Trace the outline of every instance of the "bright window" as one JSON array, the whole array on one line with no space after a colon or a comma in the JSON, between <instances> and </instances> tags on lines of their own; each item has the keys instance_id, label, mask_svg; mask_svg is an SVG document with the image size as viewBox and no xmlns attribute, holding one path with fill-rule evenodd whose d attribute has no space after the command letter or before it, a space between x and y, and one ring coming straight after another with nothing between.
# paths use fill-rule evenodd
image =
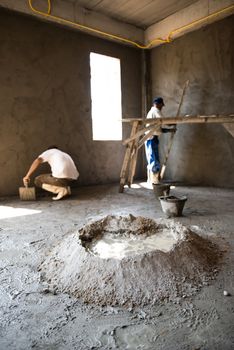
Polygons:
<instances>
[{"instance_id":1,"label":"bright window","mask_svg":"<svg viewBox=\"0 0 234 350\"><path fill-rule=\"evenodd\" d=\"M121 90L121 80L120 59L104 55L92 53L90 55L91 79L91 89L92 111L92 124L93 140L122 140L122 121L121 123L122 115Z\"/></svg>"}]
</instances>

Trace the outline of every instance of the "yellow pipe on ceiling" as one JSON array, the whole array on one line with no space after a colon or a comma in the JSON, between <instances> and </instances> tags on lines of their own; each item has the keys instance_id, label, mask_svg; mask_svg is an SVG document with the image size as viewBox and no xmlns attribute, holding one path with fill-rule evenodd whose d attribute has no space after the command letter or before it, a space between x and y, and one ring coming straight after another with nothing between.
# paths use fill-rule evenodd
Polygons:
<instances>
[{"instance_id":1,"label":"yellow pipe on ceiling","mask_svg":"<svg viewBox=\"0 0 234 350\"><path fill-rule=\"evenodd\" d=\"M147 45L143 45L129 39L124 38L120 36L111 34L91 27L62 18L57 16L51 15L51 0L47 0L48 5L47 12L43 12L38 10L33 7L32 2L34 0L28 0L29 8L35 13L42 16L53 19L60 22L71 25L75 27L89 31L109 38L130 44L138 48L143 49L147 49L151 48L153 44L157 42L164 43L168 43L172 42L172 36L181 32L196 25L204 22L219 15L234 9L234 5L229 6L214 13L206 16L200 19L193 21L190 23L174 30L170 31L166 38L167 39L157 38L150 41Z\"/></svg>"}]
</instances>

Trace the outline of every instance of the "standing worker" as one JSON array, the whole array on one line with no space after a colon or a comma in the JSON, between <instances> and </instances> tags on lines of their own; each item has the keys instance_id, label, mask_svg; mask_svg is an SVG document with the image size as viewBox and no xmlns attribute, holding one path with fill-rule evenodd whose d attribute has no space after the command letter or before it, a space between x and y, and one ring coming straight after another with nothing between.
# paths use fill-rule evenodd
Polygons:
<instances>
[{"instance_id":1,"label":"standing worker","mask_svg":"<svg viewBox=\"0 0 234 350\"><path fill-rule=\"evenodd\" d=\"M58 200L66 196L71 194L71 190L69 184L73 181L77 179L79 175L78 171L71 157L67 153L63 152L56 147L58 146L51 146L44 152L35 159L31 165L26 175L23 179L24 186L27 186L30 182L30 178L37 168L43 163L48 162L51 168L51 174L44 174L40 175L35 178L34 182L36 186L42 188L47 191L48 191L58 195L52 198L54 200Z\"/></svg>"},{"instance_id":2,"label":"standing worker","mask_svg":"<svg viewBox=\"0 0 234 350\"><path fill-rule=\"evenodd\" d=\"M165 127L167 128L161 128L161 126L157 126L154 133L145 143L145 147L147 162L147 166L148 182L149 180L153 183L158 183L160 179L159 178L160 167L159 152L159 140L158 136L162 133L171 132L175 131L175 126L170 127L170 126ZM163 116L162 112L161 111L162 109L165 105L162 97L156 97L153 101L153 105L147 115L147 118L162 118Z\"/></svg>"}]
</instances>

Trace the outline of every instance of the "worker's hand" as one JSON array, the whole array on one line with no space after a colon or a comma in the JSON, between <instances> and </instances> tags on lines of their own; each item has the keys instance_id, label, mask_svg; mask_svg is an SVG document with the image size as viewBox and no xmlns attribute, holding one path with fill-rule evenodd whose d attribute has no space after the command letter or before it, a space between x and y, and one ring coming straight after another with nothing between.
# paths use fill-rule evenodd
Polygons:
<instances>
[{"instance_id":1,"label":"worker's hand","mask_svg":"<svg viewBox=\"0 0 234 350\"><path fill-rule=\"evenodd\" d=\"M161 131L162 129L162 133L171 133L176 131L176 129L172 128L162 128Z\"/></svg>"},{"instance_id":2,"label":"worker's hand","mask_svg":"<svg viewBox=\"0 0 234 350\"><path fill-rule=\"evenodd\" d=\"M172 128L172 131L175 132L177 131L177 125L175 124L171 124Z\"/></svg>"},{"instance_id":3,"label":"worker's hand","mask_svg":"<svg viewBox=\"0 0 234 350\"><path fill-rule=\"evenodd\" d=\"M30 182L30 177L26 176L23 178L23 183L26 188L29 184Z\"/></svg>"}]
</instances>

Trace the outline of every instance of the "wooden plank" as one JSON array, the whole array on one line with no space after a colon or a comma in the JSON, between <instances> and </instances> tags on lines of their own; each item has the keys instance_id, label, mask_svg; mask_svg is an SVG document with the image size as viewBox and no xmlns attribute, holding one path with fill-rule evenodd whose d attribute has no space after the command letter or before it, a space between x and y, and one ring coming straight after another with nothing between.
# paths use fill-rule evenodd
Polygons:
<instances>
[{"instance_id":1,"label":"wooden plank","mask_svg":"<svg viewBox=\"0 0 234 350\"><path fill-rule=\"evenodd\" d=\"M128 187L131 187L135 173L137 161L138 152L138 148L137 148L136 144L138 140L136 138L136 141L134 145L130 161L128 177L128 182L127 180Z\"/></svg>"},{"instance_id":2,"label":"wooden plank","mask_svg":"<svg viewBox=\"0 0 234 350\"><path fill-rule=\"evenodd\" d=\"M145 134L143 138L141 138L140 143L139 141L138 145L137 149L139 150L149 138L153 136L155 131L153 128L152 130L150 130L146 135Z\"/></svg>"},{"instance_id":3,"label":"wooden plank","mask_svg":"<svg viewBox=\"0 0 234 350\"><path fill-rule=\"evenodd\" d=\"M124 186L126 183L127 173L129 165L130 158L133 148L135 141L131 141L127 146L126 150L122 167L120 175L120 180L119 193L123 193L124 187ZM131 135L131 137L134 136L137 130L139 123L139 121L135 121L132 126Z\"/></svg>"},{"instance_id":4,"label":"wooden plank","mask_svg":"<svg viewBox=\"0 0 234 350\"><path fill-rule=\"evenodd\" d=\"M215 122L229 122L233 122L234 114L224 115L215 114L211 115L188 115L184 116L172 117L165 116L162 118L157 118L157 120L159 120L161 124L175 124L178 119L178 123L183 123L184 120L190 120L192 121L200 118L217 119L217 121L213 121ZM143 118L124 118L120 120L123 122L133 123L134 121L138 121L142 124L154 124L155 122L155 118L147 118L149 119ZM221 120L219 121L218 120L219 118Z\"/></svg>"},{"instance_id":5,"label":"wooden plank","mask_svg":"<svg viewBox=\"0 0 234 350\"><path fill-rule=\"evenodd\" d=\"M136 121L143 122L145 121L145 118L140 118L128 117L130 118L127 117L120 120L123 122L132 123Z\"/></svg>"},{"instance_id":6,"label":"wooden plank","mask_svg":"<svg viewBox=\"0 0 234 350\"><path fill-rule=\"evenodd\" d=\"M160 177L159 175L160 180L162 180L164 176L166 168L167 160L168 160L171 149L172 146L175 133L176 132L172 132L170 136L169 142L168 144L168 148L166 152L166 154L163 161L160 171Z\"/></svg>"},{"instance_id":7,"label":"wooden plank","mask_svg":"<svg viewBox=\"0 0 234 350\"><path fill-rule=\"evenodd\" d=\"M140 130L133 136L131 136L122 143L126 144L132 141L138 137L142 135L147 131L151 130L154 125L160 126L164 125L179 124L184 124L211 123L234 123L234 115L225 116L223 115L217 115L205 116L199 115L197 116L180 117L176 118L177 117L169 118L168 117L160 118L149 119L142 121L141 119L141 123L150 124L152 124L149 126L144 128L144 127ZM134 119L136 120L134 121L138 120L140 119Z\"/></svg>"},{"instance_id":8,"label":"wooden plank","mask_svg":"<svg viewBox=\"0 0 234 350\"><path fill-rule=\"evenodd\" d=\"M136 133L133 137L136 138L138 138L144 134L148 131L148 135L150 135L150 133L152 137L152 134L151 132L154 130L152 129L153 127L152 123L151 125L144 128L143 128ZM123 145L125 145L131 141L132 141L133 138L130 136L129 138L123 141ZM157 124L157 122L155 119L155 124ZM158 129L158 126L157 127Z\"/></svg>"}]
</instances>

